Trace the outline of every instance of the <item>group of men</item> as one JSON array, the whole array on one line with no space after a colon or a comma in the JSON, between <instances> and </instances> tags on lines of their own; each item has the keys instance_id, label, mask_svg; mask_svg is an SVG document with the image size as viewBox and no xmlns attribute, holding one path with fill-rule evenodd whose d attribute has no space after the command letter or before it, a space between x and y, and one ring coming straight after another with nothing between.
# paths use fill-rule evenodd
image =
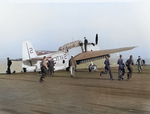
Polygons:
<instances>
[{"instance_id":1,"label":"group of men","mask_svg":"<svg viewBox=\"0 0 150 114\"><path fill-rule=\"evenodd\" d=\"M48 72L49 72L50 75L54 74L54 66L55 64L53 59L52 58L48 58L45 56L44 56L42 61L41 64L41 76L39 80L41 82L43 82L45 77ZM76 63L75 59L74 59L72 55L71 58L69 62L70 66L71 77L73 77L75 75ZM48 61L48 62L45 61L49 60Z\"/></svg>"},{"instance_id":2,"label":"group of men","mask_svg":"<svg viewBox=\"0 0 150 114\"><path fill-rule=\"evenodd\" d=\"M121 54L120 57L118 60L117 64L119 65L118 70L118 80L123 80L123 77L125 73L125 71L124 67L127 66L128 71L127 76L127 80L126 78L127 82L130 78L131 80L133 70L132 67L133 64L134 66L133 58L132 60L132 55L130 55L130 57L125 63L124 65L123 61L122 56ZM39 81L41 82L44 81L44 78L47 73L47 71L49 71L50 75L54 73L54 64L55 64L52 58L51 59L47 58L45 57L47 56L44 56L42 61L41 64L41 70L42 74ZM111 72L110 64L109 59L110 56L108 54L106 57L105 63L104 61L105 67L105 71L101 71L100 74L101 77L103 73L104 74L108 74L106 73L109 72L110 78L110 80L113 80L113 76ZM76 68L76 61L72 55L71 58L69 62L70 67L71 77L74 77ZM142 64L141 60L140 55L137 60L138 70L139 72L142 71L141 62ZM49 59L48 64L46 61Z\"/></svg>"},{"instance_id":3,"label":"group of men","mask_svg":"<svg viewBox=\"0 0 150 114\"><path fill-rule=\"evenodd\" d=\"M133 68L132 70L132 65L134 65L133 58L132 60L132 55L130 55L130 57L125 63L124 65L123 61L122 56L121 54L120 57L118 60L117 64L119 65L118 72L118 80L123 80L123 77L125 73L125 68L124 70L125 65L126 65L129 72L127 74L127 79L125 80L129 80L132 76ZM54 74L54 66L55 64L53 59L52 58L48 58L45 56L44 56L42 61L41 64L41 74L42 74L39 80L41 82L43 82L46 75L48 72L50 75ZM113 80L113 76L112 75L109 61L109 57L111 56L107 55L106 58L105 63L104 61L105 67L105 71L101 71L100 74L101 77L103 73L104 74L108 74L106 73L109 72L110 78L110 80ZM76 61L72 55L71 58L69 62L70 67L71 77L74 77L76 68ZM143 64L141 59L140 56L139 56L136 63L138 67L138 72L141 72L142 70L142 66L141 68L142 63L143 65L146 63ZM6 59L8 60L7 63L8 66L7 70L7 74L11 74L10 67L12 63L10 59L9 61L9 58ZM48 61L48 62L45 61L49 60ZM91 64L93 64L92 62Z\"/></svg>"},{"instance_id":4,"label":"group of men","mask_svg":"<svg viewBox=\"0 0 150 114\"><path fill-rule=\"evenodd\" d=\"M134 66L133 58L132 60L132 55L130 55L130 57L125 63L124 65L123 61L122 56L121 54L120 57L118 60L117 64L119 65L118 72L118 80L123 80L123 77L125 73L125 69L124 68L126 64L128 71L127 76L127 80L126 78L127 82L130 78L131 80L133 70L132 67L133 64ZM109 72L110 76L110 80L113 80L113 76L112 75L110 66L109 59L110 56L108 56L110 55L106 56L106 59L104 63L105 65L105 71L100 72L100 76L103 74L107 74L107 70ZM138 72L142 71L141 62L142 64L140 56L138 56L137 62L136 62L138 66Z\"/></svg>"}]
</instances>

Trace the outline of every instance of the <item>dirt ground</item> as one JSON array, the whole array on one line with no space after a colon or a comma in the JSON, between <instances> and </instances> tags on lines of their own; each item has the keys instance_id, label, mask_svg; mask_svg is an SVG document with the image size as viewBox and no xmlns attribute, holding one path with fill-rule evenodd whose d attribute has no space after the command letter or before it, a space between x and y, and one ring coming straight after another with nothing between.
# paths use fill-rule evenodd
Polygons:
<instances>
[{"instance_id":1,"label":"dirt ground","mask_svg":"<svg viewBox=\"0 0 150 114\"><path fill-rule=\"evenodd\" d=\"M115 80L109 80L109 74L99 76L99 72L103 70L102 68L97 72L91 72L89 73L87 69L78 69L75 75L72 79L70 76L70 72L64 71L58 71L53 75L49 76L49 75L45 78L45 82L41 83L38 81L40 77L37 73L20 73L8 75L0 74L0 114L150 114L150 66L144 66L144 69L142 73L137 73L137 66L134 66L133 71L134 71L131 80L127 81L126 80L120 81L117 80L118 76L117 67L112 67L112 73ZM126 79L126 75L125 73L124 79Z\"/></svg>"}]
</instances>

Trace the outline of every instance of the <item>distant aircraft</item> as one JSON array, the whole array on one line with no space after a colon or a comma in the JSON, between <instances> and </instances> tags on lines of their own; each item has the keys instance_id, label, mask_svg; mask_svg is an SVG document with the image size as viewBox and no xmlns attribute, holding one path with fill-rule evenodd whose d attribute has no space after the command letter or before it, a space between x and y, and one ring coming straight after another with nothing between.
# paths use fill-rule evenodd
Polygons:
<instances>
[{"instance_id":1,"label":"distant aircraft","mask_svg":"<svg viewBox=\"0 0 150 114\"><path fill-rule=\"evenodd\" d=\"M59 47L58 51L52 51L54 52L46 51L35 51L30 41L27 41L23 42L22 47L22 68L26 70L27 72L38 71L40 70L40 64L44 56L45 56L48 58L52 57L55 62L56 63L54 67L56 72L56 70L58 70L67 69L65 70L69 69L69 61L72 55L73 55L78 65L81 64L92 61L105 58L108 55L114 53L123 51L130 50L136 47L128 47L115 49L101 50L99 49L98 42L98 34L96 34L95 43L88 43L87 46L87 52L84 51L84 46L85 44L80 40L74 41L66 44L60 47Z\"/></svg>"}]
</instances>

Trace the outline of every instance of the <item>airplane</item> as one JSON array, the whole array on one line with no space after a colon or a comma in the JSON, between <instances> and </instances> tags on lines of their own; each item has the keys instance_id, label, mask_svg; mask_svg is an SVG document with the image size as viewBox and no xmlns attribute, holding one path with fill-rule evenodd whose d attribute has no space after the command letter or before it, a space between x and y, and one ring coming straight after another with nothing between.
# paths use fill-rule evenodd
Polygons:
<instances>
[{"instance_id":1,"label":"airplane","mask_svg":"<svg viewBox=\"0 0 150 114\"><path fill-rule=\"evenodd\" d=\"M24 41L22 44L22 67L24 70L24 72L27 72L40 71L40 65L43 58L45 56L48 58L53 58L53 59L55 63L55 67L54 65L55 71L60 70L66 69L67 71L69 68L69 60L70 60L72 55L73 55L75 60L76 60L77 65L85 63L92 61L93 61L105 58L106 56L110 54L119 52L124 51L131 50L137 46L131 47L127 47L115 49L100 50L99 46L98 45L98 34L96 34L95 41L95 43L87 43L87 50L85 53L84 45L85 45L81 40L77 40L66 44L60 47L59 47L58 51L35 51L30 41Z\"/></svg>"}]
</instances>

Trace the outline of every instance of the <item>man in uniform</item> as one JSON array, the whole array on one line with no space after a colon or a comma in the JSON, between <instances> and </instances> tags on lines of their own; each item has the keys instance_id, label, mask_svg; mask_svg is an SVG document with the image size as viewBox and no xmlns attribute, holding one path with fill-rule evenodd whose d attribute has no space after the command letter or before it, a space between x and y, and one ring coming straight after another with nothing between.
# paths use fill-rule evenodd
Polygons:
<instances>
[{"instance_id":1,"label":"man in uniform","mask_svg":"<svg viewBox=\"0 0 150 114\"><path fill-rule=\"evenodd\" d=\"M7 66L8 66L7 70L7 74L11 74L11 72L10 67L12 63L11 60L10 61L8 56L7 61Z\"/></svg>"},{"instance_id":2,"label":"man in uniform","mask_svg":"<svg viewBox=\"0 0 150 114\"><path fill-rule=\"evenodd\" d=\"M84 37L84 44L85 52L87 52L87 47L88 39L87 41L86 37Z\"/></svg>"},{"instance_id":3,"label":"man in uniform","mask_svg":"<svg viewBox=\"0 0 150 114\"><path fill-rule=\"evenodd\" d=\"M141 70L142 72L141 62L142 64L140 56L138 56L137 62L136 62L138 66L138 70L139 74Z\"/></svg>"},{"instance_id":4,"label":"man in uniform","mask_svg":"<svg viewBox=\"0 0 150 114\"><path fill-rule=\"evenodd\" d=\"M118 80L121 80L122 79L123 81L123 77L122 77L125 73L124 65L122 57L122 55L120 55L120 60L119 58L117 64L119 64L118 73Z\"/></svg>"},{"instance_id":5,"label":"man in uniform","mask_svg":"<svg viewBox=\"0 0 150 114\"><path fill-rule=\"evenodd\" d=\"M42 74L39 80L41 82L43 82L45 77L47 73L47 69L48 70L46 59L47 60L49 59L45 57L47 56L44 56L42 61L41 64L41 72Z\"/></svg>"},{"instance_id":6,"label":"man in uniform","mask_svg":"<svg viewBox=\"0 0 150 114\"><path fill-rule=\"evenodd\" d=\"M54 74L54 60L52 58L48 61L49 73L50 75Z\"/></svg>"},{"instance_id":7,"label":"man in uniform","mask_svg":"<svg viewBox=\"0 0 150 114\"><path fill-rule=\"evenodd\" d=\"M133 65L134 65L132 57L132 55L130 55L130 57L126 62L127 69L130 71L127 73L127 82L132 76L132 71L133 73L132 66Z\"/></svg>"},{"instance_id":8,"label":"man in uniform","mask_svg":"<svg viewBox=\"0 0 150 114\"><path fill-rule=\"evenodd\" d=\"M109 59L110 56L108 54L106 57L105 63L104 61L105 67L105 71L100 72L100 76L103 74L107 74L107 71L109 71L110 76L110 80L113 80L113 76L112 75L110 66Z\"/></svg>"},{"instance_id":9,"label":"man in uniform","mask_svg":"<svg viewBox=\"0 0 150 114\"><path fill-rule=\"evenodd\" d=\"M69 62L70 64L70 68L71 76L72 78L75 74L75 71L76 61L73 57L72 55L71 58Z\"/></svg>"}]
</instances>

